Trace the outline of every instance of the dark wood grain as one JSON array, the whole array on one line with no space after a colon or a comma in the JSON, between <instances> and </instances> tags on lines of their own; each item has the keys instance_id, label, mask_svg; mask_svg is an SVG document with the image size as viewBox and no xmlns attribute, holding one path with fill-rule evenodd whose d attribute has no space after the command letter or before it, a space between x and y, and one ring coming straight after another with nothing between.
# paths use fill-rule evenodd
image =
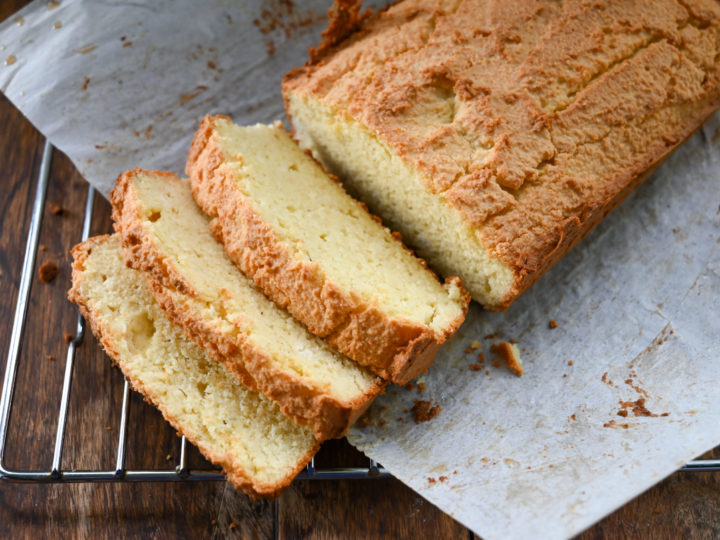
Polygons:
<instances>
[{"instance_id":1,"label":"dark wood grain","mask_svg":"<svg viewBox=\"0 0 720 540\"><path fill-rule=\"evenodd\" d=\"M276 502L253 502L224 483L32 485L0 482L0 538L177 538L232 537L249 538L474 538L469 531L395 479L339 482L296 481ZM44 211L38 264L51 259L61 265L58 277L52 283L33 282L27 328L24 337L8 445L7 464L18 468L46 469L50 466L66 347L62 334L75 331L76 311L64 298L70 281L68 250L79 238L87 186L66 157L55 152L47 199L66 209L60 216ZM43 139L6 99L0 95L0 155L3 195L0 205L0 299L0 377L4 372L11 326ZM581 540L625 538L720 538L720 473L677 473L580 535ZM76 357L63 467L112 469L115 458L123 378L118 369L113 368L93 337L88 333ZM130 410L127 465L134 468L172 468L179 455L179 440L157 412L133 392ZM343 440L326 443L318 456L317 466L363 465L366 459ZM110 232L109 204L98 196L92 233ZM0 1L0 21L6 18L28 0ZM210 467L194 448L188 458L192 467Z\"/></svg>"}]
</instances>

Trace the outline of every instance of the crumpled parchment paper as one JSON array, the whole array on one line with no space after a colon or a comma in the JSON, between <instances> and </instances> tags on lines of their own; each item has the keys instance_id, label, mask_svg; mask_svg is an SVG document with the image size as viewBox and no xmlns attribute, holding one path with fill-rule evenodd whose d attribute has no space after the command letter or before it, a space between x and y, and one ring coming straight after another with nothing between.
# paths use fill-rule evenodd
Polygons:
<instances>
[{"instance_id":1,"label":"crumpled parchment paper","mask_svg":"<svg viewBox=\"0 0 720 540\"><path fill-rule=\"evenodd\" d=\"M433 367L412 389L392 388L371 408L368 426L351 430L350 441L419 493L485 538L559 538L574 535L720 441L720 254L720 117L716 115L628 200L505 313L486 313L473 304L466 323L439 355ZM182 171L189 143L200 118L207 113L227 113L240 123L268 122L284 116L279 82L286 71L305 62L307 47L317 43L330 2L314 0L303 3L169 0L127 2L78 0L59 2L36 1L0 25L0 89L53 143L70 157L83 175L106 196L119 172L137 167ZM514 338L521 351L526 373L520 379L498 363L491 344ZM442 408L434 419L416 425L410 411L417 399Z\"/></svg>"}]
</instances>

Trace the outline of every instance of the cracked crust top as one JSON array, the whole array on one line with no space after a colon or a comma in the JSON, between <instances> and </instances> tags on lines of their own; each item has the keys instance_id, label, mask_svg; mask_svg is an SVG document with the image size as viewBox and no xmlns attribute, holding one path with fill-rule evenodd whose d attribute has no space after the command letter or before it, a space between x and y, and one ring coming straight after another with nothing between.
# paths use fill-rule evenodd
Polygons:
<instances>
[{"instance_id":1,"label":"cracked crust top","mask_svg":"<svg viewBox=\"0 0 720 540\"><path fill-rule=\"evenodd\" d=\"M516 277L515 287L500 309L512 301L613 208L638 184L644 173L661 162L720 105L720 4L712 0L660 0L579 2L480 0L405 0L370 18L362 28L320 59L286 75L283 93L310 97L361 122L417 171L429 191L442 197L463 216L492 255L512 267Z\"/></svg>"}]
</instances>

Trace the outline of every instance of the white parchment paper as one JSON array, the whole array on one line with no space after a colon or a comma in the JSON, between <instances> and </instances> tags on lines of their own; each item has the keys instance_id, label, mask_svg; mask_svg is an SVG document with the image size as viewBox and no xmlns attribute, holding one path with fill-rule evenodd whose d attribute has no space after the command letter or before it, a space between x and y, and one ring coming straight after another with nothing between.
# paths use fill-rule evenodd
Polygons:
<instances>
[{"instance_id":1,"label":"white parchment paper","mask_svg":"<svg viewBox=\"0 0 720 540\"><path fill-rule=\"evenodd\" d=\"M421 379L425 391L392 388L370 411L370 426L352 429L349 440L418 492L485 538L558 538L572 536L665 477L689 459L720 443L720 217L720 117L716 115L619 209L505 313L486 313L474 304L462 329L441 352L430 372ZM305 61L307 47L317 42L329 0L312 0L296 6L286 2L161 0L128 2L79 0L58 2L37 1L0 25L0 88L55 145L65 152L88 180L106 195L119 172L137 167L182 171L190 138L205 113L229 113L238 123L267 122L284 116L279 84L283 73ZM526 373L520 379L495 362L491 344L514 338L521 349ZM433 420L416 425L408 412L416 399L431 400L443 409ZM480 349L465 352L472 341L480 341ZM647 416L636 405L643 398ZM478 370L480 352L486 360Z\"/></svg>"}]
</instances>

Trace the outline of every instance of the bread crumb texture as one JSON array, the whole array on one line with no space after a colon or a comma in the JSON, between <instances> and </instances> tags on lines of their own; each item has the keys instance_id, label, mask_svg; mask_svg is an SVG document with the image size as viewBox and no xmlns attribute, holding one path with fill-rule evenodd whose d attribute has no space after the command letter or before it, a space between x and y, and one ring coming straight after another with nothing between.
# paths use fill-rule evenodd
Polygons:
<instances>
[{"instance_id":1,"label":"bread crumb texture","mask_svg":"<svg viewBox=\"0 0 720 540\"><path fill-rule=\"evenodd\" d=\"M289 314L263 295L229 260L222 247L213 237L208 219L196 205L191 195L189 181L171 174L137 170L126 173L119 178L111 197L116 228L120 233L126 258L130 266L150 273L152 289L161 306L173 321L181 325L189 337L205 348L242 382L276 401L285 413L304 425L311 425L319 439L340 436L371 402L381 389L380 380L350 360L332 350L326 343L312 335Z\"/></svg>"},{"instance_id":2,"label":"bread crumb texture","mask_svg":"<svg viewBox=\"0 0 720 540\"><path fill-rule=\"evenodd\" d=\"M184 337L181 331L168 320L154 299L144 275L125 266L119 239L115 236L95 237L73 249L73 287L69 293L70 299L81 307L83 314L106 351L119 366L137 391L158 407L169 422L199 448L208 459L222 466L233 484L253 495L269 496L288 485L317 449L318 445L311 431L292 422L271 401L241 385L199 347Z\"/></svg>"},{"instance_id":3,"label":"bread crumb texture","mask_svg":"<svg viewBox=\"0 0 720 540\"><path fill-rule=\"evenodd\" d=\"M720 4L712 0L660 0L575 2L475 0L457 1L407 0L373 15L359 31L309 64L286 75L283 91L298 141L341 178L350 192L363 200L443 275L459 275L474 298L490 309L504 309L636 187L638 183L718 107L720 99Z\"/></svg>"},{"instance_id":4,"label":"bread crumb texture","mask_svg":"<svg viewBox=\"0 0 720 540\"><path fill-rule=\"evenodd\" d=\"M461 325L470 298L455 277L443 283L360 203L352 198L319 164L299 148L279 124L240 127L224 116L205 117L194 139L187 166L196 201L213 219L215 236L221 239L231 260L273 300L342 353L388 379L400 384L427 370L437 348Z\"/></svg>"}]
</instances>

